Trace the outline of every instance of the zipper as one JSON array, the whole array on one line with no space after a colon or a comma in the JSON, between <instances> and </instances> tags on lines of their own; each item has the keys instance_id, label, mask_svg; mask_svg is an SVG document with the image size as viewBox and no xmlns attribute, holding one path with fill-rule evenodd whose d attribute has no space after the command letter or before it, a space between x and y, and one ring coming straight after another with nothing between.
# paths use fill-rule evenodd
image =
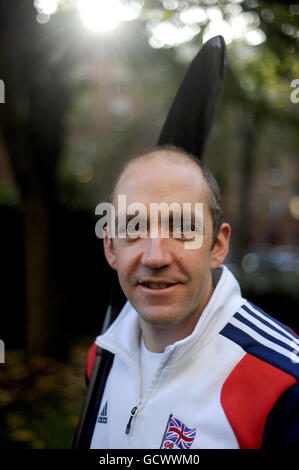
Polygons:
<instances>
[{"instance_id":1,"label":"zipper","mask_svg":"<svg viewBox=\"0 0 299 470\"><path fill-rule=\"evenodd\" d=\"M131 428L131 424L134 417L136 417L137 412L139 404L138 406L134 406L131 411L130 413L130 417L128 423L126 427L125 433L128 435L130 432Z\"/></svg>"},{"instance_id":2,"label":"zipper","mask_svg":"<svg viewBox=\"0 0 299 470\"><path fill-rule=\"evenodd\" d=\"M151 391L157 380L160 375L160 373L168 359L169 356L173 348L174 347L170 347L170 349L167 355L164 359L162 363L159 368L159 373L156 373L155 377L142 399L138 399L138 404L133 407L130 413L129 421L128 422L125 430L125 434L128 435L130 434L133 420L133 418L136 418L137 414L142 402L144 403L147 401L147 397L150 391ZM137 380L137 388L140 389L140 383L138 374L135 375L135 376ZM134 368L130 368L134 374L135 372Z\"/></svg>"}]
</instances>

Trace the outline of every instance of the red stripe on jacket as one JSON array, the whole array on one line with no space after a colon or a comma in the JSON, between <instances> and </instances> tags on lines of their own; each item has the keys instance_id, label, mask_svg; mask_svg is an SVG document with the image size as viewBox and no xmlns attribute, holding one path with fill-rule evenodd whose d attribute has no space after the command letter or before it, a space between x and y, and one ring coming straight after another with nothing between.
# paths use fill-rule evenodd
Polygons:
<instances>
[{"instance_id":1,"label":"red stripe on jacket","mask_svg":"<svg viewBox=\"0 0 299 470\"><path fill-rule=\"evenodd\" d=\"M86 367L86 375L88 380L90 380L96 357L97 346L96 343L93 343L91 347L89 348L87 356Z\"/></svg>"},{"instance_id":2,"label":"red stripe on jacket","mask_svg":"<svg viewBox=\"0 0 299 470\"><path fill-rule=\"evenodd\" d=\"M221 403L227 418L235 434L241 449L256 449L261 448L262 444L265 425L270 412L280 396L290 387L296 383L296 379L291 375L272 365L250 354L246 354L242 359L235 367L224 383L221 392Z\"/></svg>"}]
</instances>

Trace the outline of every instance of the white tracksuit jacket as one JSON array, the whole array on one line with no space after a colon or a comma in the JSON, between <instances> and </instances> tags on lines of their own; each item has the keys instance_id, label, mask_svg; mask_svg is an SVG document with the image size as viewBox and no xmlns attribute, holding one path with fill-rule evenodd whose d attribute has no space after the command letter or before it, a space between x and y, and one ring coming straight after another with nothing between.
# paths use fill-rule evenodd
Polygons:
<instances>
[{"instance_id":1,"label":"white tracksuit jacket","mask_svg":"<svg viewBox=\"0 0 299 470\"><path fill-rule=\"evenodd\" d=\"M273 442L276 426L281 427L281 414L285 413L286 405L281 406L282 398L289 403L288 394L298 392L298 337L289 329L242 298L238 282L225 266L221 266L222 273L213 293L192 334L165 349L160 364L150 385L141 399L140 392L139 349L141 333L137 313L128 301L118 317L105 333L96 338L97 345L113 353L115 357L107 380L91 442L91 448L145 449L174 448L206 449L215 448L258 448L264 446L270 434ZM298 441L298 420L286 439ZM138 407L131 420L130 431L126 435L126 430L133 407ZM280 414L279 423L271 411L275 408ZM298 398L296 408L298 413Z\"/></svg>"}]
</instances>

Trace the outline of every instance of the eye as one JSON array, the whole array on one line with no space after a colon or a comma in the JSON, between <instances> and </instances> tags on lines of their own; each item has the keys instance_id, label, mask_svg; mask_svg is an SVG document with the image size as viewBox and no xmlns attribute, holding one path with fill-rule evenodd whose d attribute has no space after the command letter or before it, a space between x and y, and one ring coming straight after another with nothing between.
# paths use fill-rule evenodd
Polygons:
<instances>
[{"instance_id":1,"label":"eye","mask_svg":"<svg viewBox=\"0 0 299 470\"><path fill-rule=\"evenodd\" d=\"M139 232L139 224L137 223L138 224L131 226L133 225L128 225L127 229L126 230L128 236L131 237L137 237Z\"/></svg>"},{"instance_id":2,"label":"eye","mask_svg":"<svg viewBox=\"0 0 299 470\"><path fill-rule=\"evenodd\" d=\"M130 224L127 225L127 232L129 233L133 233L139 230L139 223L138 223L134 225Z\"/></svg>"},{"instance_id":3,"label":"eye","mask_svg":"<svg viewBox=\"0 0 299 470\"><path fill-rule=\"evenodd\" d=\"M194 234L195 228L193 225L182 224L181 227L181 239L184 240L191 240L194 238Z\"/></svg>"},{"instance_id":4,"label":"eye","mask_svg":"<svg viewBox=\"0 0 299 470\"><path fill-rule=\"evenodd\" d=\"M171 231L173 234L177 234L181 236L178 238L184 238L184 235L194 233L194 229L195 229L193 225L189 226L191 225L180 223L176 224L171 227Z\"/></svg>"}]
</instances>

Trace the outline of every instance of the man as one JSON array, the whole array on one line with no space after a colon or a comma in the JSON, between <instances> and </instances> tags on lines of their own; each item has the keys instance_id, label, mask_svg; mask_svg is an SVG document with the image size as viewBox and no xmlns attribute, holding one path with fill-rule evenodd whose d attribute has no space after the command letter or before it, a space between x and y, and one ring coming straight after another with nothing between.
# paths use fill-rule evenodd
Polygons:
<instances>
[{"instance_id":1,"label":"man","mask_svg":"<svg viewBox=\"0 0 299 470\"><path fill-rule=\"evenodd\" d=\"M152 220L147 220L147 236L119 237L111 238L105 228L104 249L108 264L117 272L120 284L128 301L114 322L104 334L97 337L96 344L115 356L106 382L90 444L91 448L166 448L171 449L291 447L299 443L298 337L289 329L242 298L238 283L230 271L222 264L228 251L231 226L221 221L220 195L216 181L206 167L193 157L176 148L158 148L129 162L118 179L113 192L113 202L117 212L119 195L126 195L127 208L131 203L142 203L149 215L152 203L178 204L182 208L187 204L203 203L201 247L187 249L192 240L182 229L182 237L174 237L174 213L170 223L169 238L161 237L163 219L159 218L159 237L151 237L149 227ZM194 219L196 215L193 209L192 216L194 239Z\"/></svg>"}]
</instances>

